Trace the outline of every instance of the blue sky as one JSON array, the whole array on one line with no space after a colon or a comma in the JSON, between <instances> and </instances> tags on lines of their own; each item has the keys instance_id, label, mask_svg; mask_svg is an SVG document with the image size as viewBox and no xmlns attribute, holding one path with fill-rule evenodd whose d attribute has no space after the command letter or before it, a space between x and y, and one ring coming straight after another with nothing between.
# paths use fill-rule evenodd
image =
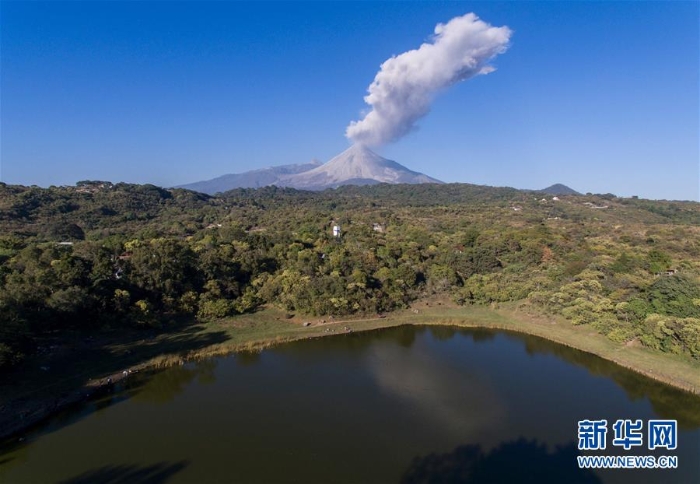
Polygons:
<instances>
[{"instance_id":1,"label":"blue sky","mask_svg":"<svg viewBox=\"0 0 700 484\"><path fill-rule=\"evenodd\" d=\"M493 60L497 71L459 83L439 95L415 132L376 151L385 156L441 180L536 189L560 181L580 191L655 198L699 200L700 192L699 115L700 2L257 2L0 2L1 50L1 181L8 183L45 186L71 184L87 178L171 186L268 166L329 159L349 146L344 130L368 108L363 99L382 62L429 41L436 24L472 11L491 25L513 29L510 49Z\"/></svg>"}]
</instances>

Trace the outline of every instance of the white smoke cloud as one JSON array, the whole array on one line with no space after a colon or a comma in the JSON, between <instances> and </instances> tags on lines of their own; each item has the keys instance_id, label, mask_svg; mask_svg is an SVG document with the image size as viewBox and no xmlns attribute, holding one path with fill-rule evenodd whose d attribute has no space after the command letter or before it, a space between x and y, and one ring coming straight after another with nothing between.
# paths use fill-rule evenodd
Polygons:
<instances>
[{"instance_id":1,"label":"white smoke cloud","mask_svg":"<svg viewBox=\"0 0 700 484\"><path fill-rule=\"evenodd\" d=\"M431 42L422 44L418 49L412 50L386 60L372 82L364 99L371 109L361 121L352 121L346 130L346 137L354 142L372 146L376 146L395 141L416 128L415 122L429 112L433 98L438 92L459 82L481 74L488 74L496 69L487 63L497 55L506 51L512 31L506 26L494 27L478 18L475 14L469 13L463 16L454 18L445 24L438 24Z\"/></svg>"}]
</instances>

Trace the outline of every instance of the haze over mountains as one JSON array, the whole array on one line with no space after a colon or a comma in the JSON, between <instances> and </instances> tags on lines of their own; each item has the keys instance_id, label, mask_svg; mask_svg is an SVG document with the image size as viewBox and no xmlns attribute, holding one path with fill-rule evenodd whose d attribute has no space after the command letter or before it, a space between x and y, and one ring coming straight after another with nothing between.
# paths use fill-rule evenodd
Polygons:
<instances>
[{"instance_id":1,"label":"haze over mountains","mask_svg":"<svg viewBox=\"0 0 700 484\"><path fill-rule=\"evenodd\" d=\"M231 174L204 181L183 185L179 187L210 194L227 191L236 188L255 188L268 185L273 185L310 190L320 190L346 185L368 185L381 183L400 184L444 183L419 172L413 171L396 162L382 157L361 144L355 144L323 165L316 161L305 164L287 165L251 171L240 174Z\"/></svg>"}]
</instances>

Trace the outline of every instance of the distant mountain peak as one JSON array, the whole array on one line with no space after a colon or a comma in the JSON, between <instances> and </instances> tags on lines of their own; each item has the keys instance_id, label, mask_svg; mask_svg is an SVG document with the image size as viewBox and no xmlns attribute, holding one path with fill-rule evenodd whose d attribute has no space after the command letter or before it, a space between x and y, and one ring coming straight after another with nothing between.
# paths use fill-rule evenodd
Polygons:
<instances>
[{"instance_id":1,"label":"distant mountain peak","mask_svg":"<svg viewBox=\"0 0 700 484\"><path fill-rule=\"evenodd\" d=\"M428 183L443 183L421 173L413 171L396 162L382 157L364 145L356 143L321 166L305 172L280 178L278 185L304 189L321 189L346 185L362 185L382 183L396 184L401 183L411 184Z\"/></svg>"},{"instance_id":2,"label":"distant mountain peak","mask_svg":"<svg viewBox=\"0 0 700 484\"><path fill-rule=\"evenodd\" d=\"M538 191L553 195L580 195L582 194L565 185L560 183L557 183Z\"/></svg>"}]
</instances>

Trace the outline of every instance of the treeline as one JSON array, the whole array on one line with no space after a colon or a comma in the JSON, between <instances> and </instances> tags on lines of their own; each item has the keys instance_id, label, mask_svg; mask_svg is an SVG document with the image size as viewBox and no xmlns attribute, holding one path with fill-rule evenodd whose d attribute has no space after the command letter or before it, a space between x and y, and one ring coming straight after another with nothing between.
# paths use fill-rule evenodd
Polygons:
<instances>
[{"instance_id":1,"label":"treeline","mask_svg":"<svg viewBox=\"0 0 700 484\"><path fill-rule=\"evenodd\" d=\"M539 193L465 185L445 185L348 187L316 193L270 187L257 190L243 189L212 197L184 190L101 182L81 182L77 187L27 188L0 184L0 314L0 366L12 365L34 350L41 336L68 330L98 331L106 327L165 327L175 318L188 317L206 321L252 311L264 304L275 304L290 312L316 315L375 314L408 306L415 298L436 294L449 295L462 304L495 304L514 301L568 318L574 324L587 324L620 344L636 340L649 347L700 358L700 253L698 204L621 199L611 196L567 196L557 200ZM331 225L340 225L343 236L333 238Z\"/></svg>"}]
</instances>

